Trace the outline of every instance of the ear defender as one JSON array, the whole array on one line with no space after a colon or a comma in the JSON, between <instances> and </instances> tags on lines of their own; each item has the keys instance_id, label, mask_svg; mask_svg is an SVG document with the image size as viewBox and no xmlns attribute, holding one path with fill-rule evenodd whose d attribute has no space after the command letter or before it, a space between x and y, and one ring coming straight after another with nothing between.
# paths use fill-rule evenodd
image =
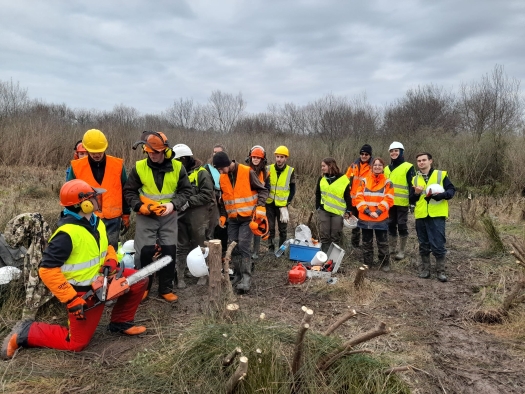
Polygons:
<instances>
[{"instance_id":1,"label":"ear defender","mask_svg":"<svg viewBox=\"0 0 525 394\"><path fill-rule=\"evenodd\" d=\"M171 159L173 155L173 153L172 149L168 147L165 151L165 158L167 159Z\"/></svg>"},{"instance_id":2,"label":"ear defender","mask_svg":"<svg viewBox=\"0 0 525 394\"><path fill-rule=\"evenodd\" d=\"M80 202L80 207L83 213L88 214L93 212L94 210L94 206L92 202L88 200L87 200Z\"/></svg>"}]
</instances>

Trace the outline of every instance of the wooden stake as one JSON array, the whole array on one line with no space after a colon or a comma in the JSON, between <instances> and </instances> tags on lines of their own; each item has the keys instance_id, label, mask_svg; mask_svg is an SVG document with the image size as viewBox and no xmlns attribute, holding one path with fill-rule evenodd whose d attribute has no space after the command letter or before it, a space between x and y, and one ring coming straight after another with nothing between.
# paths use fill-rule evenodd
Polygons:
<instances>
[{"instance_id":1,"label":"wooden stake","mask_svg":"<svg viewBox=\"0 0 525 394\"><path fill-rule=\"evenodd\" d=\"M326 370L335 362L342 357L353 347L359 344L370 340L378 336L390 333L391 329L386 327L386 323L382 322L379 325L379 326L356 337L346 342L340 347L327 355L318 363L318 369L322 371Z\"/></svg>"},{"instance_id":2,"label":"wooden stake","mask_svg":"<svg viewBox=\"0 0 525 394\"><path fill-rule=\"evenodd\" d=\"M366 272L368 271L368 266L363 264L357 271L356 276L354 281L354 285L356 288L360 288L364 284L364 280L366 276Z\"/></svg>"},{"instance_id":3,"label":"wooden stake","mask_svg":"<svg viewBox=\"0 0 525 394\"><path fill-rule=\"evenodd\" d=\"M226 394L231 394L235 389L239 382L246 376L248 368L248 357L242 356L239 360L239 365L234 373L226 383L225 388Z\"/></svg>"},{"instance_id":4,"label":"wooden stake","mask_svg":"<svg viewBox=\"0 0 525 394\"><path fill-rule=\"evenodd\" d=\"M352 310L347 311L341 318L334 323L325 331L323 335L328 336L340 326L345 322L351 318L357 315L356 311L352 309Z\"/></svg>"},{"instance_id":5,"label":"wooden stake","mask_svg":"<svg viewBox=\"0 0 525 394\"><path fill-rule=\"evenodd\" d=\"M313 310L307 308L299 329L295 345L293 360L292 365L292 372L294 376L300 368L301 364L301 359L303 348L304 339L306 332L310 327L310 323L313 316Z\"/></svg>"},{"instance_id":6,"label":"wooden stake","mask_svg":"<svg viewBox=\"0 0 525 394\"><path fill-rule=\"evenodd\" d=\"M235 358L242 353L242 351L240 347L237 347L231 351L227 356L223 358L222 363L223 366L225 367L231 365Z\"/></svg>"},{"instance_id":7,"label":"wooden stake","mask_svg":"<svg viewBox=\"0 0 525 394\"><path fill-rule=\"evenodd\" d=\"M221 273L222 265L222 253L221 240L216 239L208 241L209 253L208 257L209 277L209 294L211 302L216 302L220 299L221 291L221 285L222 277Z\"/></svg>"}]
</instances>

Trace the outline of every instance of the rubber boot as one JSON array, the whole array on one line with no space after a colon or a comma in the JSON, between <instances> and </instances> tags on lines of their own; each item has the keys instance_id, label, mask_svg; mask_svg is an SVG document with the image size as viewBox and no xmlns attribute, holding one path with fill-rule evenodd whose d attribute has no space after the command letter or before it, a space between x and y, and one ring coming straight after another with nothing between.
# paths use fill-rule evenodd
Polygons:
<instances>
[{"instance_id":1,"label":"rubber boot","mask_svg":"<svg viewBox=\"0 0 525 394\"><path fill-rule=\"evenodd\" d=\"M447 282L448 278L445 274L445 256L441 256L436 258L436 263L437 279L441 282Z\"/></svg>"},{"instance_id":2,"label":"rubber boot","mask_svg":"<svg viewBox=\"0 0 525 394\"><path fill-rule=\"evenodd\" d=\"M254 236L253 249L252 259L256 260L257 259L260 257L258 255L260 248L261 237L257 236Z\"/></svg>"},{"instance_id":3,"label":"rubber boot","mask_svg":"<svg viewBox=\"0 0 525 394\"><path fill-rule=\"evenodd\" d=\"M397 242L397 236L388 236L389 248L390 255L392 255L392 256L396 254Z\"/></svg>"},{"instance_id":4,"label":"rubber boot","mask_svg":"<svg viewBox=\"0 0 525 394\"><path fill-rule=\"evenodd\" d=\"M274 240L275 239L272 238L268 239L268 253L274 254L275 252L275 247Z\"/></svg>"},{"instance_id":5,"label":"rubber boot","mask_svg":"<svg viewBox=\"0 0 525 394\"><path fill-rule=\"evenodd\" d=\"M243 258L241 262L241 271L242 277L241 281L237 284L236 289L240 291L248 292L250 290L251 282L252 270L251 272L252 264L251 259L247 258Z\"/></svg>"},{"instance_id":6,"label":"rubber boot","mask_svg":"<svg viewBox=\"0 0 525 394\"><path fill-rule=\"evenodd\" d=\"M400 244L398 253L395 256L395 260L403 260L405 257L405 251L407 243L408 237L400 237Z\"/></svg>"},{"instance_id":7,"label":"rubber boot","mask_svg":"<svg viewBox=\"0 0 525 394\"><path fill-rule=\"evenodd\" d=\"M176 263L177 283L177 288L179 289L183 289L187 287L184 278L185 264L181 263L184 259L181 257L177 259Z\"/></svg>"},{"instance_id":8,"label":"rubber boot","mask_svg":"<svg viewBox=\"0 0 525 394\"><path fill-rule=\"evenodd\" d=\"M242 277L241 274L241 263L240 261L241 257L239 256L235 256L231 258L233 259L232 260L234 272L233 278L231 281L231 285L234 286L240 282Z\"/></svg>"},{"instance_id":9,"label":"rubber boot","mask_svg":"<svg viewBox=\"0 0 525 394\"><path fill-rule=\"evenodd\" d=\"M421 255L422 266L422 270L419 274L419 278L428 279L430 278L430 255Z\"/></svg>"},{"instance_id":10,"label":"rubber boot","mask_svg":"<svg viewBox=\"0 0 525 394\"><path fill-rule=\"evenodd\" d=\"M382 256L380 255L378 256L380 268L383 272L388 272L391 270L390 263L390 254L386 254Z\"/></svg>"}]
</instances>

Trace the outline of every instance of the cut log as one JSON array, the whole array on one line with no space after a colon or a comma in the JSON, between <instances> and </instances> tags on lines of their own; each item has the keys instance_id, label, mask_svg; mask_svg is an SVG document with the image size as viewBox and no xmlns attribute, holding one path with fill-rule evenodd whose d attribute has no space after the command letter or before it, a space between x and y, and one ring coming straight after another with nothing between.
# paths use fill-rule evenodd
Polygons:
<instances>
[{"instance_id":1,"label":"cut log","mask_svg":"<svg viewBox=\"0 0 525 394\"><path fill-rule=\"evenodd\" d=\"M242 353L242 351L240 347L237 347L231 351L227 356L223 358L222 363L222 364L224 367L228 366L232 364L236 357Z\"/></svg>"},{"instance_id":2,"label":"cut log","mask_svg":"<svg viewBox=\"0 0 525 394\"><path fill-rule=\"evenodd\" d=\"M208 257L209 277L209 294L211 302L215 302L220 299L221 291L221 283L222 277L221 273L222 265L222 252L221 241L215 239L208 241L209 253Z\"/></svg>"},{"instance_id":3,"label":"cut log","mask_svg":"<svg viewBox=\"0 0 525 394\"><path fill-rule=\"evenodd\" d=\"M357 315L356 311L352 309L352 310L347 311L341 318L334 323L325 331L323 335L328 336L340 326L345 322L351 318Z\"/></svg>"},{"instance_id":4,"label":"cut log","mask_svg":"<svg viewBox=\"0 0 525 394\"><path fill-rule=\"evenodd\" d=\"M354 286L357 288L361 288L364 283L364 280L366 276L366 272L368 271L368 266L363 264L363 265L358 268L354 282Z\"/></svg>"},{"instance_id":5,"label":"cut log","mask_svg":"<svg viewBox=\"0 0 525 394\"><path fill-rule=\"evenodd\" d=\"M225 388L226 393L229 394L233 393L233 392L240 381L246 376L248 368L248 357L242 356L239 360L239 364L236 370L230 378L226 383Z\"/></svg>"}]
</instances>

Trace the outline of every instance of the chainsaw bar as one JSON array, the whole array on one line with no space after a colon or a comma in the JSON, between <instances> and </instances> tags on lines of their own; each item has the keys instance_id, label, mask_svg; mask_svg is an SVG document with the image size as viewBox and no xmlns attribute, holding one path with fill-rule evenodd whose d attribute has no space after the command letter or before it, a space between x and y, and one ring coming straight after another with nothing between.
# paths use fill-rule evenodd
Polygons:
<instances>
[{"instance_id":1,"label":"chainsaw bar","mask_svg":"<svg viewBox=\"0 0 525 394\"><path fill-rule=\"evenodd\" d=\"M172 262L172 256L165 256L154 262L139 270L133 274L126 278L128 285L130 286L158 271Z\"/></svg>"}]
</instances>

